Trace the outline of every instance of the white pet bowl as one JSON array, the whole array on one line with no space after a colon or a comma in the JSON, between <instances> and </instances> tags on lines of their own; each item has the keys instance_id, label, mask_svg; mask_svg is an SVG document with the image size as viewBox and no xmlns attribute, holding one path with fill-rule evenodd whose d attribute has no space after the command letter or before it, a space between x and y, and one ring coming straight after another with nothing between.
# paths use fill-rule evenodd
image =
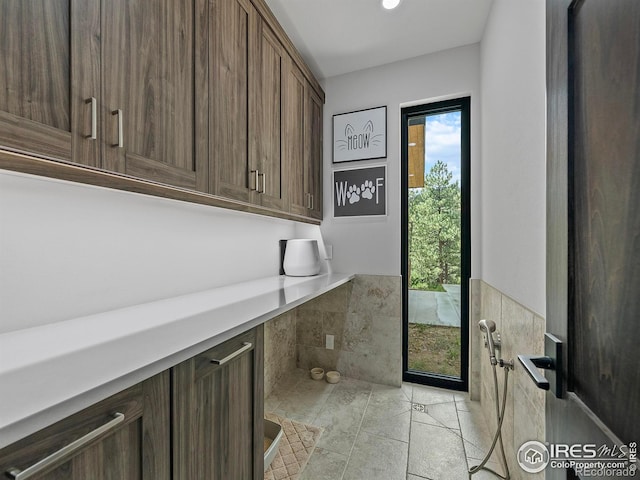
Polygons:
<instances>
[{"instance_id":1,"label":"white pet bowl","mask_svg":"<svg viewBox=\"0 0 640 480\"><path fill-rule=\"evenodd\" d=\"M341 377L341 374L337 371L328 371L326 374L326 381L331 384L335 384L339 382Z\"/></svg>"}]
</instances>

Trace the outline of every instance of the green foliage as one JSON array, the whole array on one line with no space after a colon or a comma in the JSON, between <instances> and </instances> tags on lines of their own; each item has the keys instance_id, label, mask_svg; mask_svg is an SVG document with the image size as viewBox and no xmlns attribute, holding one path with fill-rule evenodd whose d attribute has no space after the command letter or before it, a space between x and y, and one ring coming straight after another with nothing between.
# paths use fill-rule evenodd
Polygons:
<instances>
[{"instance_id":1,"label":"green foliage","mask_svg":"<svg viewBox=\"0 0 640 480\"><path fill-rule=\"evenodd\" d=\"M411 278L411 288L430 287L445 284L460 284L460 256L461 244L460 225L461 217L460 206L461 194L459 182L452 180L453 176L443 161L437 161L426 175L424 188L409 190L409 254Z\"/></svg>"}]
</instances>

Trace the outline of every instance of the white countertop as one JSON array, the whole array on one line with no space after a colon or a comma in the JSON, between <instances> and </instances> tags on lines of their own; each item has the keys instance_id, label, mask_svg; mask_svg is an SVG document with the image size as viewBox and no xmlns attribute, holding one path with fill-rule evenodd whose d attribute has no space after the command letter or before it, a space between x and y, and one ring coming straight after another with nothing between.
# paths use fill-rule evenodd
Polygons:
<instances>
[{"instance_id":1,"label":"white countertop","mask_svg":"<svg viewBox=\"0 0 640 480\"><path fill-rule=\"evenodd\" d=\"M312 277L270 277L163 300L8 333L0 335L0 448L39 430L231 338L353 279L352 274L325 274Z\"/></svg>"}]
</instances>

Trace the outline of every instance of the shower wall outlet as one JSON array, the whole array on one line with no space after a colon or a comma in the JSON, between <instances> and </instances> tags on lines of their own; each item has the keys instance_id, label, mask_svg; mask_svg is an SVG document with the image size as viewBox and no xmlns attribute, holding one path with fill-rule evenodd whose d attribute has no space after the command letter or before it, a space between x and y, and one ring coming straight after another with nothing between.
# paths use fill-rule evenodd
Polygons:
<instances>
[{"instance_id":1,"label":"shower wall outlet","mask_svg":"<svg viewBox=\"0 0 640 480\"><path fill-rule=\"evenodd\" d=\"M334 350L334 335L331 335L327 334L326 336L326 340L325 345L326 343L326 349Z\"/></svg>"}]
</instances>

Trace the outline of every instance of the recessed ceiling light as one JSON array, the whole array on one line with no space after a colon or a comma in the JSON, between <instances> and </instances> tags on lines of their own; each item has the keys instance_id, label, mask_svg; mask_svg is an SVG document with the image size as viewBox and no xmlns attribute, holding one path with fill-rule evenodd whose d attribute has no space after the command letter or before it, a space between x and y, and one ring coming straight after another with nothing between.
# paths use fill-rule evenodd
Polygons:
<instances>
[{"instance_id":1,"label":"recessed ceiling light","mask_svg":"<svg viewBox=\"0 0 640 480\"><path fill-rule=\"evenodd\" d=\"M393 9L397 7L399 5L400 1L401 0L382 0L382 4L385 9Z\"/></svg>"}]
</instances>

